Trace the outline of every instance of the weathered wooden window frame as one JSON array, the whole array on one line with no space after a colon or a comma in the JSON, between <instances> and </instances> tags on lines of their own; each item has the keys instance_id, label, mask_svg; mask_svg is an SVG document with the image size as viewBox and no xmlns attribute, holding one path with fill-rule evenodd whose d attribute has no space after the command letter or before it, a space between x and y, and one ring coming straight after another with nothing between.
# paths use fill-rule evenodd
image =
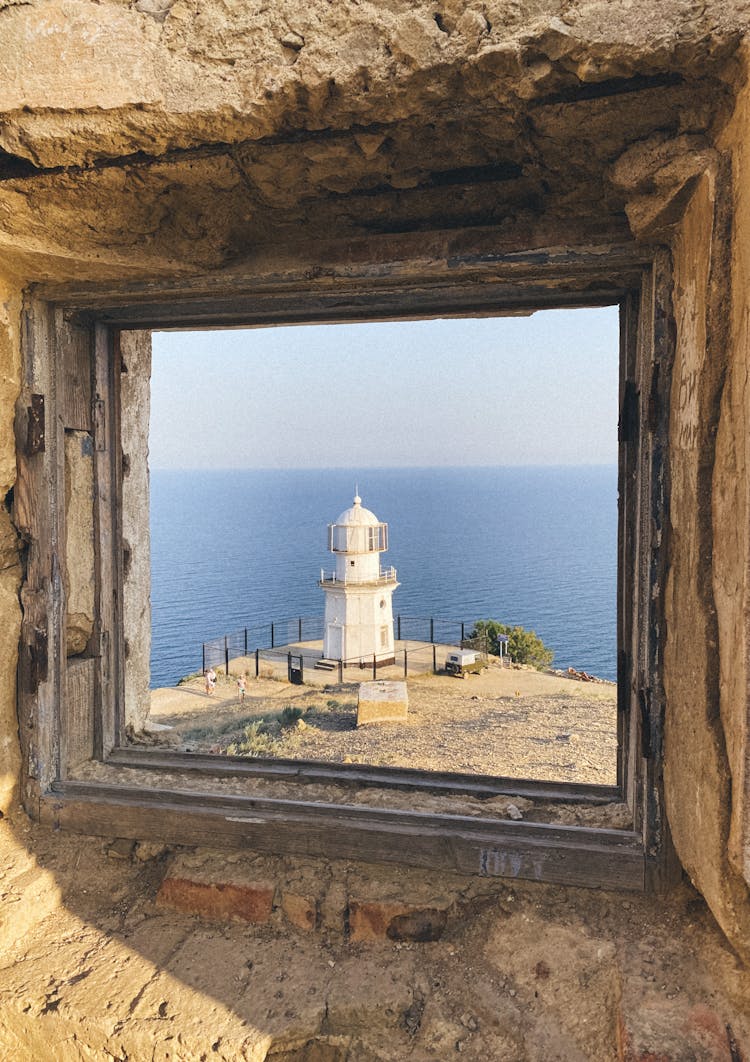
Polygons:
<instances>
[{"instance_id":1,"label":"weathered wooden window frame","mask_svg":"<svg viewBox=\"0 0 750 1062\"><path fill-rule=\"evenodd\" d=\"M103 835L396 862L482 874L626 889L655 887L675 872L662 801L663 605L667 531L669 387L673 354L670 262L666 251L626 247L503 254L471 233L469 252L455 243L425 269L418 240L395 264L367 259L299 266L281 275L232 276L161 284L38 290L26 301L23 336L25 374L17 419L19 471L14 517L29 542L19 672L19 719L24 758L23 801L31 816L56 827ZM549 307L619 304L621 314L618 581L618 785L577 785L351 765L228 759L131 748L124 742L122 605L123 559L119 505L122 489L118 390L121 329L236 326L517 313ZM310 802L303 798L306 783L321 782L484 796L510 794L553 803L626 801L635 817L633 830L612 830ZM95 451L96 624L91 655L66 662L64 585L60 558L65 556L63 441L66 427L90 431ZM279 778L298 782L299 798L284 800L169 788L161 772L209 777ZM118 769L111 783L75 780L75 768L91 757ZM149 791L117 781L126 767L150 770L154 785Z\"/></svg>"}]
</instances>

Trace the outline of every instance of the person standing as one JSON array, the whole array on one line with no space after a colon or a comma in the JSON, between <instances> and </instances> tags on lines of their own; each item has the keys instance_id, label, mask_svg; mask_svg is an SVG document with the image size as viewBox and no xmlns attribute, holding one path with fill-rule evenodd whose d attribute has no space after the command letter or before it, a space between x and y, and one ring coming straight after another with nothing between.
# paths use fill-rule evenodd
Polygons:
<instances>
[{"instance_id":1,"label":"person standing","mask_svg":"<svg viewBox=\"0 0 750 1062\"><path fill-rule=\"evenodd\" d=\"M240 675L237 681L238 693L238 701L241 705L244 702L246 691L247 684L245 674Z\"/></svg>"},{"instance_id":2,"label":"person standing","mask_svg":"<svg viewBox=\"0 0 750 1062\"><path fill-rule=\"evenodd\" d=\"M217 678L216 673L211 666L205 673L205 684L207 696L212 696L215 688Z\"/></svg>"}]
</instances>

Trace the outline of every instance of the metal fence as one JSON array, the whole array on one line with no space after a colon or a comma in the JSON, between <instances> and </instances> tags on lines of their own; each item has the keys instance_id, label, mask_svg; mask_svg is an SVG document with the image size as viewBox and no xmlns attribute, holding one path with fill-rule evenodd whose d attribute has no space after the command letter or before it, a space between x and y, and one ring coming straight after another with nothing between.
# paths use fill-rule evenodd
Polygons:
<instances>
[{"instance_id":1,"label":"metal fence","mask_svg":"<svg viewBox=\"0 0 750 1062\"><path fill-rule=\"evenodd\" d=\"M227 667L230 661L239 657L253 655L257 649L270 650L280 646L295 645L299 643L322 640L324 631L323 617L297 617L272 621L268 623L243 628L202 643L202 666L203 670L209 667Z\"/></svg>"},{"instance_id":2,"label":"metal fence","mask_svg":"<svg viewBox=\"0 0 750 1062\"><path fill-rule=\"evenodd\" d=\"M245 669L258 677L267 673L276 676L286 668L290 681L304 681L304 675L314 669L317 662L323 660L323 650L305 643L322 642L324 634L324 619L320 616L287 618L237 630L202 644L202 669L219 668L228 674L231 661L239 659L246 660ZM402 673L405 677L409 674L436 672L442 669L445 662L438 647L459 647L475 649L486 658L487 646L470 637L475 625L474 621L437 617L415 617L398 614L394 619L394 634L397 645L394 661L387 664L373 657L354 664L334 660L330 679L343 684L346 671L350 673L357 669L372 675Z\"/></svg>"}]
</instances>

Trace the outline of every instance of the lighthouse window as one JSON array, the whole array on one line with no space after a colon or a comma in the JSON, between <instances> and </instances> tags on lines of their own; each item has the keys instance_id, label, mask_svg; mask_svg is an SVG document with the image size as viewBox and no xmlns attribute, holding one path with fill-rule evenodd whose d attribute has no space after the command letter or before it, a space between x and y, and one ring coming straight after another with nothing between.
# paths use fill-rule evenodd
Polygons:
<instances>
[{"instance_id":1,"label":"lighthouse window","mask_svg":"<svg viewBox=\"0 0 750 1062\"><path fill-rule=\"evenodd\" d=\"M66 436L59 483L74 482L93 464L96 552L95 628L66 644L79 615L52 616L56 664L49 672L67 741L46 743L65 765L44 767L55 794L50 816L117 835L120 785L143 837L157 832L141 805L170 807L163 830L177 843L192 843L178 821L187 806L202 830L249 845L262 836L270 800L278 851L294 850L306 815L314 827L304 839L377 833L392 859L404 859L404 835L381 825L416 814L409 794L421 790L440 803L428 830L412 830L428 863L455 852L458 870L474 859L479 873L506 873L509 840L521 854L513 872L595 884L644 877L644 856L632 822L645 821L635 804L658 784L659 770L643 767L640 748L658 760L662 564L664 424L649 421L642 396L667 393L668 353L670 309L651 265L620 255L628 267L610 278L600 258L587 256L565 280L562 263L549 275L536 258L503 274L502 256L456 264L449 295L404 285L402 298L346 294L326 309L325 285L306 291L274 313L242 295L209 314L213 296L176 310L170 300L125 309L121 298L96 321L104 295L81 317L61 315L56 329L74 319L82 334L39 345L78 360L94 350L94 403L60 388L48 391L48 424L56 424L56 393L83 422L94 405L93 447ZM147 741L131 675L143 675L143 585L133 577L149 548L144 518L143 385L150 373L145 343L116 324L200 325L300 321L309 310L311 321L284 350L316 352L308 378L295 363L296 389L330 430L312 436L285 388L262 372L290 354L258 355L266 332L280 344L287 326L211 336L222 355L220 374L202 370L200 400L192 412L174 381L180 366L193 366L188 333L154 335L151 456L154 646L162 655L151 676ZM369 403L337 386L359 377L351 348L330 376L320 371L334 333L319 322L328 311L340 321L361 313L377 337L379 375L367 391L379 423L363 421ZM205 436L206 466L187 468L193 437L203 423L254 430L258 468L242 466L251 449L238 434L222 459ZM293 777L338 788L324 804L352 806L344 833L300 791L264 794L265 779L293 787ZM612 634L602 666L567 649L573 636L599 641L605 628ZM393 716L372 729L360 719L371 682ZM604 624L588 579L598 571L609 581L611 606ZM636 659L655 703L631 712ZM222 788L222 779L237 777L258 785L260 801L248 817L243 786ZM595 821L620 824L600 837L577 810L617 804ZM187 667L159 624L166 615L193 655ZM368 786L392 789L390 803L369 819ZM392 348L412 377L397 383L380 356ZM251 381L229 357L240 339L255 370ZM610 385L598 402L587 399L587 386L607 372ZM277 393L287 420L275 427L263 419ZM538 330L522 357L511 341L521 328ZM585 363L577 358L588 334L606 337ZM190 781L179 800L165 796L181 771ZM85 807L108 782L114 790L92 815ZM580 456L606 452L609 466L592 470ZM360 505L372 514L364 521L336 522ZM192 586L198 602L186 612L177 592ZM287 444L318 462L293 466ZM575 863L576 837L587 847L587 870ZM501 828L509 797L522 818ZM192 614L202 622L200 639L184 634ZM316 564L301 558L307 539L317 542ZM609 433L599 452L592 432L600 422ZM548 843L555 847L552 862L532 863ZM461 279L464 268L486 277L480 286ZM441 447L442 463L429 464L426 446ZM224 579L235 596L218 613ZM324 631L323 596L336 602ZM420 354L416 334L421 328L433 339ZM193 806L189 792L205 784L207 796ZM341 452L359 455L342 468L332 463ZM305 809L287 825L289 801ZM287 777L276 760L299 762ZM405 328L400 348L387 330ZM448 585L455 594L450 610L442 606ZM365 629L371 640L366 652L356 640ZM315 374L325 386L309 401ZM419 570L431 573L417 597ZM272 574L268 592L260 590L264 570ZM323 391L334 404L316 412ZM398 433L385 414L399 410ZM462 821L478 812L482 829ZM563 313L574 321L565 341ZM218 530L203 519L221 514ZM437 336L451 335L440 355ZM544 466L545 444L556 460ZM554 710L544 700L552 683Z\"/></svg>"}]
</instances>

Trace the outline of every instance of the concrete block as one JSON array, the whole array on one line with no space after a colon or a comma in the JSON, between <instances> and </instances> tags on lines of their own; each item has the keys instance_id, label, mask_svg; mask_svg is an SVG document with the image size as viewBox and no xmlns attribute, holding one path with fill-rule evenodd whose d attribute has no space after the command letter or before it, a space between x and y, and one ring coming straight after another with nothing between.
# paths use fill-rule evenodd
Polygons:
<instances>
[{"instance_id":1,"label":"concrete block","mask_svg":"<svg viewBox=\"0 0 750 1062\"><path fill-rule=\"evenodd\" d=\"M405 682L391 681L374 681L360 684L358 700L357 726L380 723L406 722L408 714L408 694Z\"/></svg>"}]
</instances>

